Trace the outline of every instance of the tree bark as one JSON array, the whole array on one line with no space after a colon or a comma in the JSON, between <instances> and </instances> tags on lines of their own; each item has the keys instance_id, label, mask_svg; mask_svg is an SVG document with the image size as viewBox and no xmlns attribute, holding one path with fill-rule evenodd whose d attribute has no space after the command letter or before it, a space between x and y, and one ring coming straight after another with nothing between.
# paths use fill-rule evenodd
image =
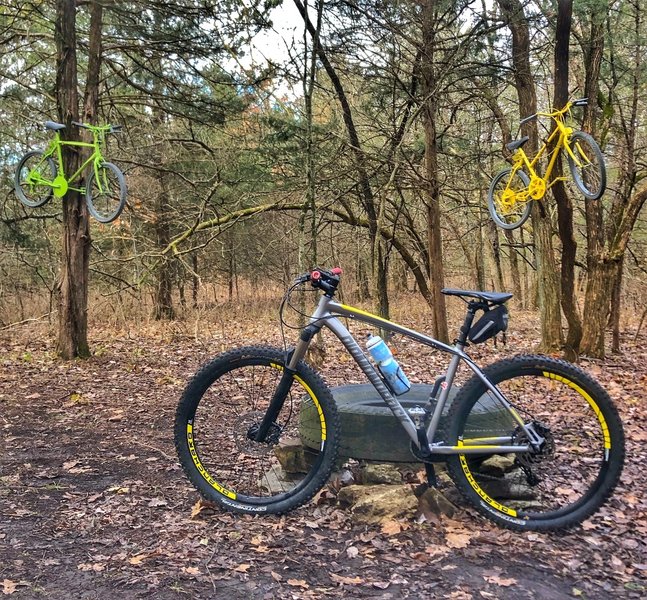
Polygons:
<instances>
[{"instance_id":1,"label":"tree bark","mask_svg":"<svg viewBox=\"0 0 647 600\"><path fill-rule=\"evenodd\" d=\"M90 356L87 334L87 312L90 246L90 237L87 208L84 199L78 191L70 190L62 200L63 210L63 253L59 289L59 326L57 348L59 354L66 359ZM79 141L78 130L71 122L79 119L78 78L76 52L76 6L74 0L57 0L56 23L57 68L56 93L59 120L67 126L62 135L66 140ZM71 147L63 147L63 163L66 174L74 173L80 164L79 154Z\"/></svg>"},{"instance_id":2,"label":"tree bark","mask_svg":"<svg viewBox=\"0 0 647 600\"><path fill-rule=\"evenodd\" d=\"M636 190L638 168L636 164L636 128L639 122L638 99L643 87L644 51L643 33L644 29L644 15L637 3L627 6L632 9L633 24L632 39L623 41L634 47L632 82L632 102L628 112L621 104L617 103L627 153L617 177L618 185L605 226L601 210L601 202L587 201L586 208L588 246L587 257L588 275L585 296L583 332L580 348L583 354L603 358L605 354L605 334L613 293L619 284L624 257L634 226L647 198L647 187ZM598 81L603 45L603 39L600 19L593 15L589 51L585 53L587 87L593 98L597 98ZM593 115L595 104L590 102L584 122L590 122L594 131L595 119ZM615 68L613 39L610 39L611 66L614 81L619 81Z\"/></svg>"}]
</instances>

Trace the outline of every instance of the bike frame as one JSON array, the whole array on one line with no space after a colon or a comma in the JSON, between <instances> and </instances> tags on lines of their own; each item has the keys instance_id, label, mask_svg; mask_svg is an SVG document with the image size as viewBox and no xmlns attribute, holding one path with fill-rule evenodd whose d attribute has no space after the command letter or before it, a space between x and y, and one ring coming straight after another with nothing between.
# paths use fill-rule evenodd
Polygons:
<instances>
[{"instance_id":1,"label":"bike frame","mask_svg":"<svg viewBox=\"0 0 647 600\"><path fill-rule=\"evenodd\" d=\"M510 176L507 186L511 183L516 173L525 167L531 177L543 180L546 190L550 189L556 182L568 179L562 176L549 181L560 151L564 148L574 162L580 167L582 165L567 143L573 132L572 128L565 125L564 120L566 114L570 112L572 104L569 102L562 110L546 113L537 113L533 116L548 117L554 121L556 126L548 138L542 145L534 158L531 161L521 147L515 152ZM553 150L547 167L544 176L540 177L534 168L547 151L556 137L558 138Z\"/></svg>"},{"instance_id":2,"label":"bike frame","mask_svg":"<svg viewBox=\"0 0 647 600\"><path fill-rule=\"evenodd\" d=\"M66 184L68 184L78 179L82 173L91 162L93 166L95 178L100 191L103 192L99 175L99 166L104 160L101 150L101 146L104 134L103 127L96 130L92 130L93 138L93 142L74 141L62 140L58 131L54 132L54 138L46 150L43 155L43 160L55 157L57 162L58 172L57 178L62 177ZM62 157L62 150L63 146L67 146L85 148L93 148L93 152L69 178L65 174L64 165ZM46 180L38 174L36 183L48 185L55 189L58 187L56 180L52 181ZM70 189L81 193L85 193L85 188L78 188L70 187L65 190Z\"/></svg>"},{"instance_id":3,"label":"bike frame","mask_svg":"<svg viewBox=\"0 0 647 600\"><path fill-rule=\"evenodd\" d=\"M459 338L453 347L431 337L353 307L338 303L327 295L322 295L292 354L272 404L278 396L280 403L286 394L299 361L304 358L309 345L316 332L325 326L339 339L400 423L417 448L438 455L461 454L493 454L520 453L532 451L534 445L543 443L543 438L536 433L530 424L526 424L520 415L464 351L465 337L474 317L475 310L469 309ZM338 317L344 317L405 336L425 345L452 355L447 371L440 386L433 389L442 388L428 426L424 432L426 437L422 436L404 407L390 391L357 342ZM459 440L457 446L450 446L441 441L436 442L435 438L443 409L446 405L455 375L461 361L467 365L528 435L529 444L513 444L510 436L468 439ZM263 422L271 423L273 410L271 406ZM421 439L429 440L428 448L421 448Z\"/></svg>"}]
</instances>

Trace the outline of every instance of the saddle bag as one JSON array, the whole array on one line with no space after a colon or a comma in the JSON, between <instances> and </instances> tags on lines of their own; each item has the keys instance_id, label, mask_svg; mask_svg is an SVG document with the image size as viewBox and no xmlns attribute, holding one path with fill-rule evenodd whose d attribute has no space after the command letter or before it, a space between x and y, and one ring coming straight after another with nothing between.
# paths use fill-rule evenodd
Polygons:
<instances>
[{"instance_id":1,"label":"saddle bag","mask_svg":"<svg viewBox=\"0 0 647 600\"><path fill-rule=\"evenodd\" d=\"M481 317L470 329L468 333L468 338L472 343L476 344L484 342L502 332L506 331L508 326L509 314L507 309L504 305L500 305L495 308L486 311Z\"/></svg>"}]
</instances>

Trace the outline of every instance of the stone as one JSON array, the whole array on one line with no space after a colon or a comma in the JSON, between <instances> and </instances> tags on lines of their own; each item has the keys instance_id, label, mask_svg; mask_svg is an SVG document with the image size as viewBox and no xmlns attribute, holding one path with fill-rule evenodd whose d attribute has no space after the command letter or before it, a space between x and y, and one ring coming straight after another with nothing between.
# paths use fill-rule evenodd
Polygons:
<instances>
[{"instance_id":1,"label":"stone","mask_svg":"<svg viewBox=\"0 0 647 600\"><path fill-rule=\"evenodd\" d=\"M353 515L357 520L367 523L377 523L386 519L414 518L418 505L418 500L408 485L351 485L340 490L338 496L339 504L350 508Z\"/></svg>"},{"instance_id":2,"label":"stone","mask_svg":"<svg viewBox=\"0 0 647 600\"><path fill-rule=\"evenodd\" d=\"M274 453L286 473L297 474L307 474L313 463L313 453L304 447L298 438L289 439L281 440L280 444L274 447Z\"/></svg>"},{"instance_id":3,"label":"stone","mask_svg":"<svg viewBox=\"0 0 647 600\"><path fill-rule=\"evenodd\" d=\"M532 488L525 481L523 477L520 477L518 471L508 473L503 477L487 481L481 482L481 486L486 493L495 499L504 500L535 500L536 498Z\"/></svg>"},{"instance_id":4,"label":"stone","mask_svg":"<svg viewBox=\"0 0 647 600\"><path fill-rule=\"evenodd\" d=\"M451 501L446 498L444 494L440 492L437 488L429 487L419 496L419 511L429 519L430 514L438 516L443 515L451 518L455 515L458 509Z\"/></svg>"},{"instance_id":5,"label":"stone","mask_svg":"<svg viewBox=\"0 0 647 600\"><path fill-rule=\"evenodd\" d=\"M502 476L514 468L514 464L515 458L513 454L503 455L495 454L482 462L478 469L480 473Z\"/></svg>"},{"instance_id":6,"label":"stone","mask_svg":"<svg viewBox=\"0 0 647 600\"><path fill-rule=\"evenodd\" d=\"M402 475L399 469L394 464L388 463L368 463L362 467L361 478L362 482L366 484L388 484L397 485L402 484Z\"/></svg>"}]
</instances>

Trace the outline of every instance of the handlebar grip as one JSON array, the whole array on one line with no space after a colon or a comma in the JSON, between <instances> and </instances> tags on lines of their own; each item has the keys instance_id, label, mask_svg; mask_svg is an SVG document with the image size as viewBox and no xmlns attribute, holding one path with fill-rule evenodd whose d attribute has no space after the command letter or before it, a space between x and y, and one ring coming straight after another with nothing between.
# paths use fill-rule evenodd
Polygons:
<instances>
[{"instance_id":1,"label":"handlebar grip","mask_svg":"<svg viewBox=\"0 0 647 600\"><path fill-rule=\"evenodd\" d=\"M79 127L87 129L91 128L89 126L83 123L79 122L72 121L72 124Z\"/></svg>"},{"instance_id":2,"label":"handlebar grip","mask_svg":"<svg viewBox=\"0 0 647 600\"><path fill-rule=\"evenodd\" d=\"M122 130L122 126L120 125L112 125L110 131L110 133L120 133Z\"/></svg>"},{"instance_id":3,"label":"handlebar grip","mask_svg":"<svg viewBox=\"0 0 647 600\"><path fill-rule=\"evenodd\" d=\"M573 100L571 104L574 106L584 106L588 105L588 98L583 98L579 99Z\"/></svg>"}]
</instances>

